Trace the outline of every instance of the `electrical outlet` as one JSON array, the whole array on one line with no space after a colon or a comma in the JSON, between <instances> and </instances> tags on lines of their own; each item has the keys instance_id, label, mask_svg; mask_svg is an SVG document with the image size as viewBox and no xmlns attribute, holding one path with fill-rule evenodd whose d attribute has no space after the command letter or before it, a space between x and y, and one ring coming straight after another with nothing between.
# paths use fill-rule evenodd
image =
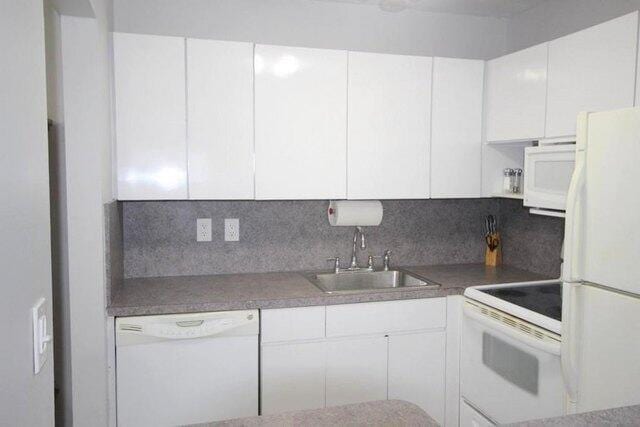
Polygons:
<instances>
[{"instance_id":1,"label":"electrical outlet","mask_svg":"<svg viewBox=\"0 0 640 427\"><path fill-rule=\"evenodd\" d=\"M197 242L208 242L212 241L212 222L211 218L197 218Z\"/></svg>"},{"instance_id":2,"label":"electrical outlet","mask_svg":"<svg viewBox=\"0 0 640 427\"><path fill-rule=\"evenodd\" d=\"M239 241L239 219L235 218L228 219L228 217L225 221L225 241Z\"/></svg>"}]
</instances>

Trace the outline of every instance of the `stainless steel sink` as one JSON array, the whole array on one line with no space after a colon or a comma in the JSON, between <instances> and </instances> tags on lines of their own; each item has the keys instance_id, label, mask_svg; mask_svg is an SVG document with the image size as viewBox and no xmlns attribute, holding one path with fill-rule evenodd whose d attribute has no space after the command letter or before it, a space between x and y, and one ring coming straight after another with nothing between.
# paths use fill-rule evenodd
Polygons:
<instances>
[{"instance_id":1,"label":"stainless steel sink","mask_svg":"<svg viewBox=\"0 0 640 427\"><path fill-rule=\"evenodd\" d=\"M358 271L348 271L336 273L304 273L305 277L326 293L343 293L356 292L370 290L386 290L416 288L425 288L434 289L440 287L440 284L428 280L412 274L403 270L397 270L385 271L370 271L366 270Z\"/></svg>"}]
</instances>

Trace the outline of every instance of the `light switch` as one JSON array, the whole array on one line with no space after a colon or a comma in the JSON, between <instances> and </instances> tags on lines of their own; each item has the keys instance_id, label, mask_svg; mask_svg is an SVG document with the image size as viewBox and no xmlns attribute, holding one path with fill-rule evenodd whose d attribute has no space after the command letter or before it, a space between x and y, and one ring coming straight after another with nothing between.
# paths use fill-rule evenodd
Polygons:
<instances>
[{"instance_id":1,"label":"light switch","mask_svg":"<svg viewBox=\"0 0 640 427\"><path fill-rule=\"evenodd\" d=\"M49 332L50 325L49 325L46 313L46 300L42 298L32 307L33 350L34 362L34 374L38 374L48 358L48 345L52 338Z\"/></svg>"}]
</instances>

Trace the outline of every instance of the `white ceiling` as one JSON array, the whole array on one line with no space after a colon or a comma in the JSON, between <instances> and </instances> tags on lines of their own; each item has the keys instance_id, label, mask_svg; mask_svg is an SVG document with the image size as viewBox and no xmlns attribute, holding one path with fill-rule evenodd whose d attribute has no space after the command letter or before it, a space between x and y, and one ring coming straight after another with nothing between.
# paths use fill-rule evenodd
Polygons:
<instances>
[{"instance_id":1,"label":"white ceiling","mask_svg":"<svg viewBox=\"0 0 640 427\"><path fill-rule=\"evenodd\" d=\"M314 0L316 1L345 2L366 5L379 5L383 10L394 11L398 11L406 9L434 12L484 16L497 17L510 17L533 7L546 1L547 0Z\"/></svg>"}]
</instances>

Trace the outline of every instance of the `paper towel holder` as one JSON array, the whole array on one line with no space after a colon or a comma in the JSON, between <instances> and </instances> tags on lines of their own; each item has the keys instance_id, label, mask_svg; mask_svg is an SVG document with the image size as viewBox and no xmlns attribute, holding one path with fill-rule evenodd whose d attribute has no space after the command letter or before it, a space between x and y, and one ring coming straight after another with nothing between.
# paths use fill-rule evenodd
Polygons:
<instances>
[{"instance_id":1,"label":"paper towel holder","mask_svg":"<svg viewBox=\"0 0 640 427\"><path fill-rule=\"evenodd\" d=\"M382 203L377 200L340 200L336 201L330 201L327 210L328 222L333 226L376 226L381 223L383 215L383 210Z\"/></svg>"}]
</instances>

